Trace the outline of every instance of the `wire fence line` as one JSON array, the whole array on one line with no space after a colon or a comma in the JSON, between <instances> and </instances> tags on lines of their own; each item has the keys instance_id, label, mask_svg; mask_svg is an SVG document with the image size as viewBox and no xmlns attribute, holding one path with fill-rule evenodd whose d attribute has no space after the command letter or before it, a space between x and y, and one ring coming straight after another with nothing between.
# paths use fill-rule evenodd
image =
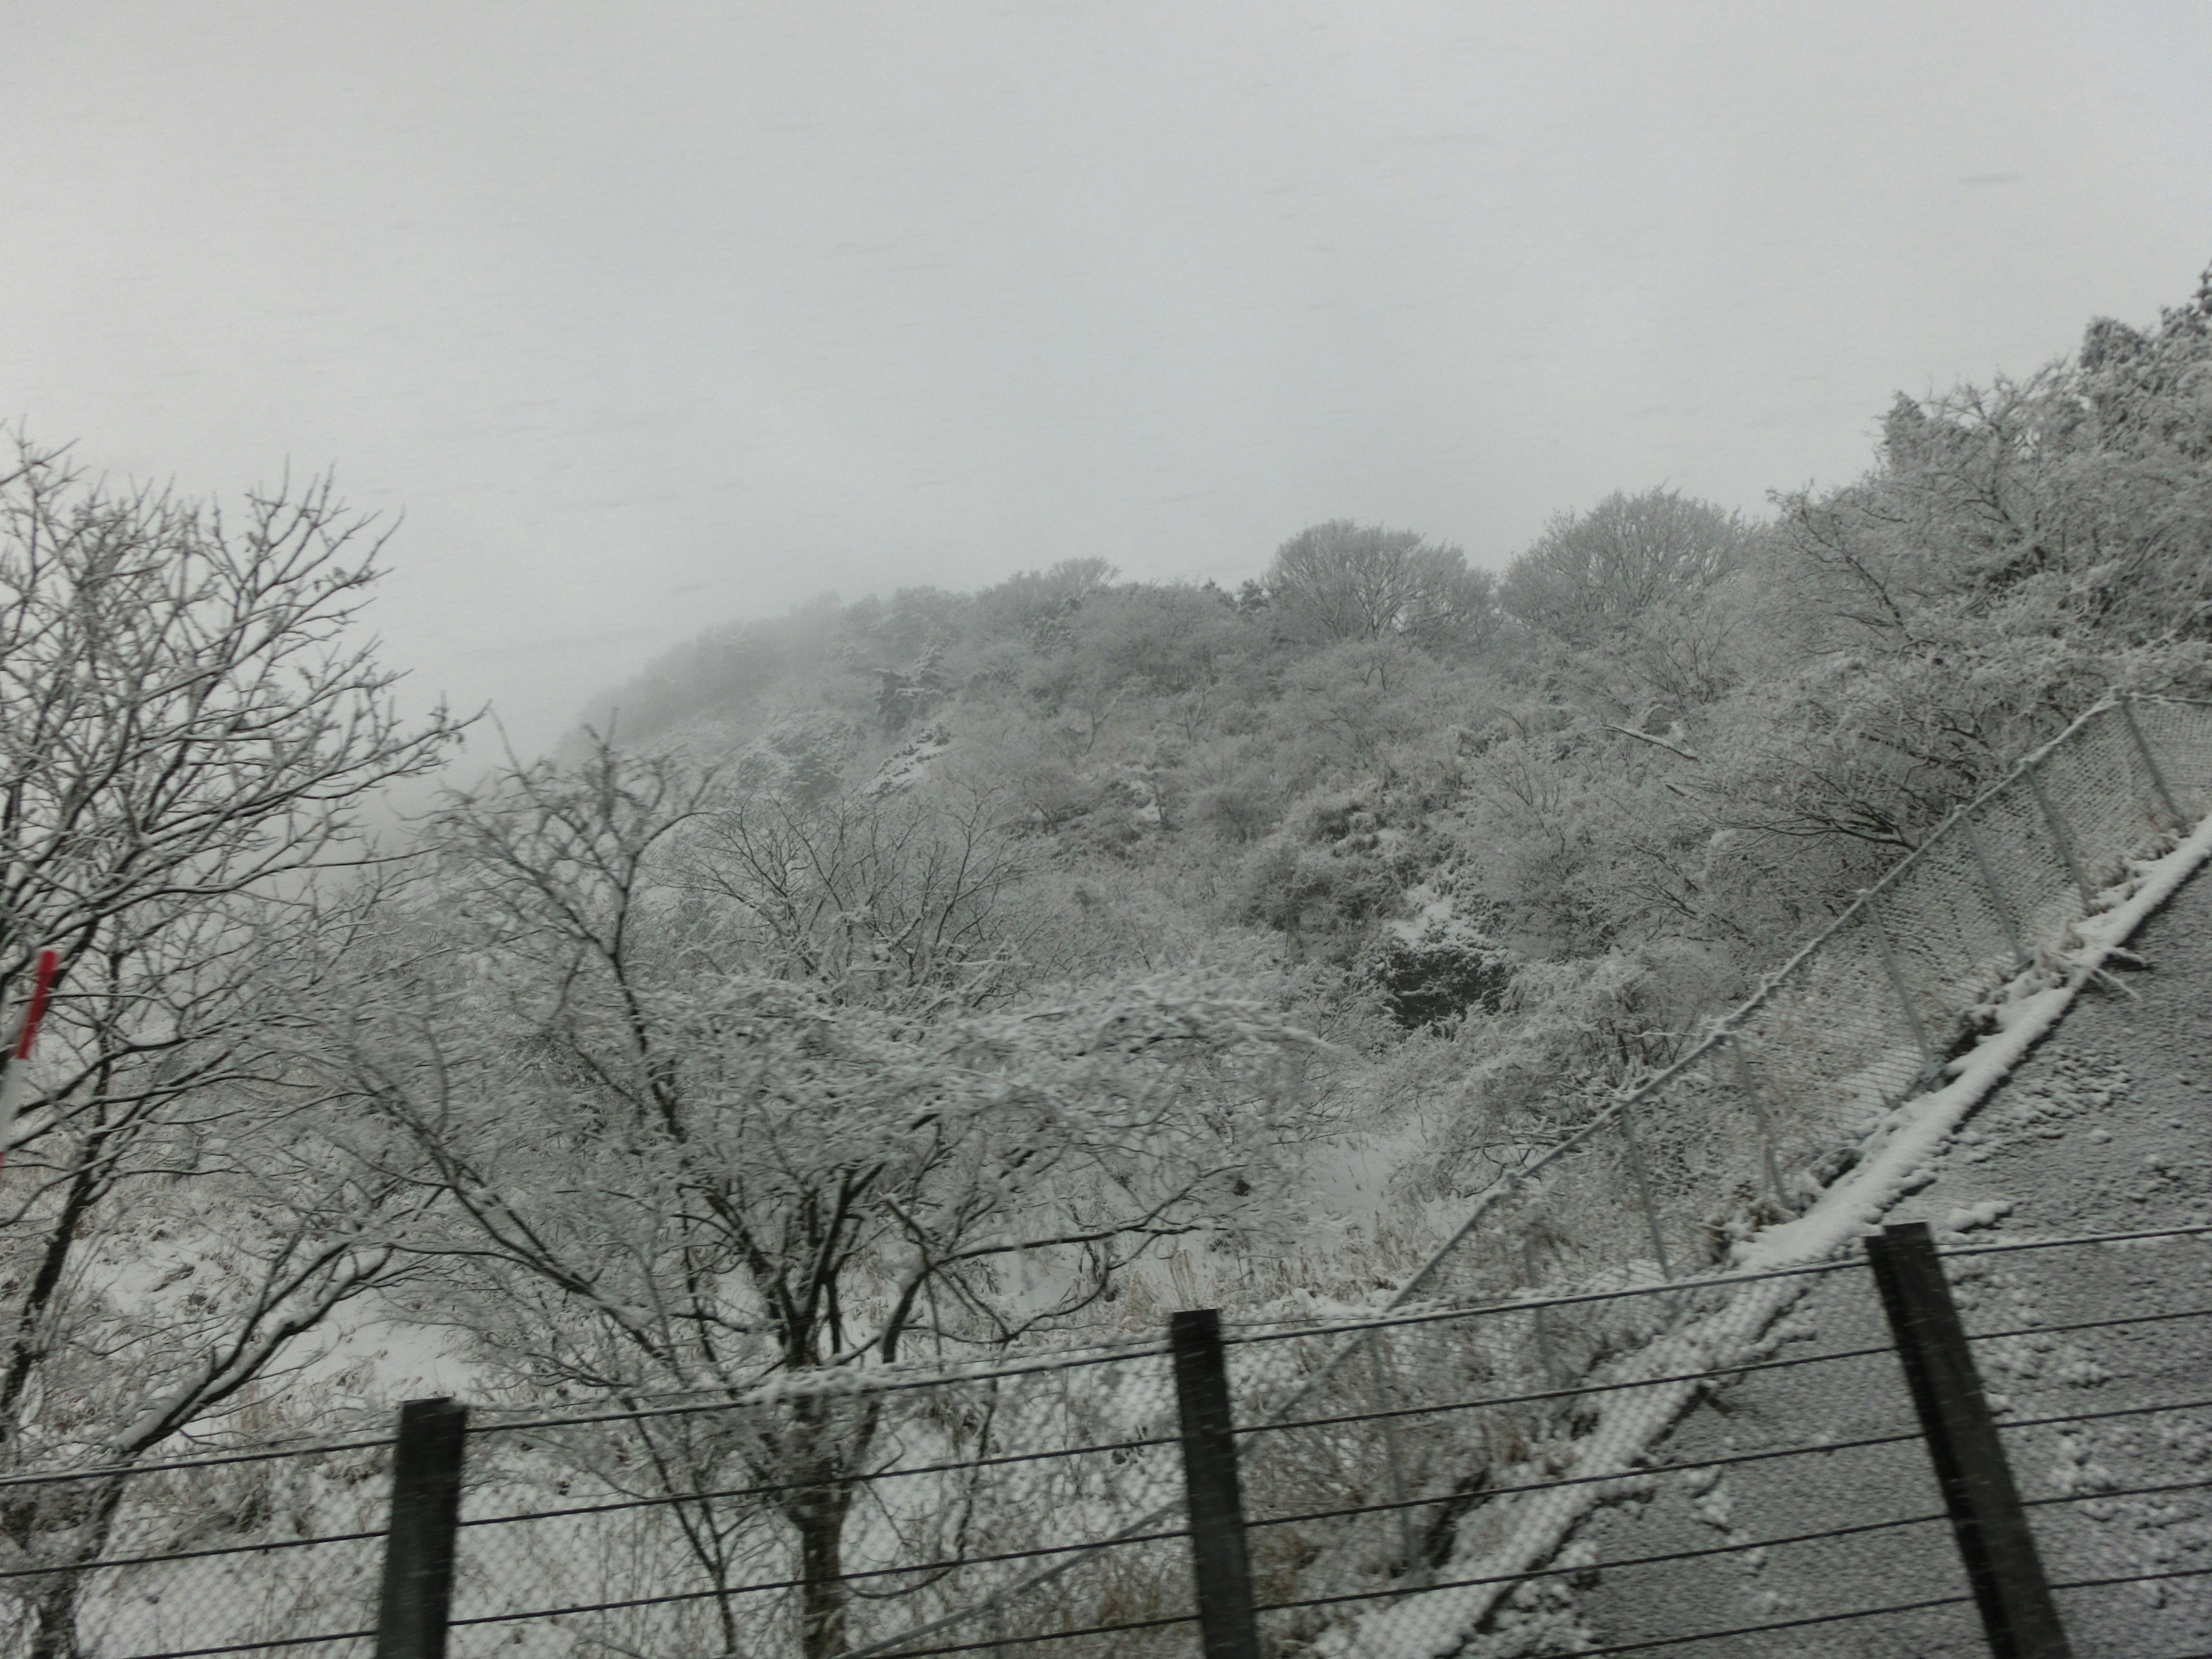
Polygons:
<instances>
[{"instance_id":1,"label":"wire fence line","mask_svg":"<svg viewBox=\"0 0 2212 1659\"><path fill-rule=\"evenodd\" d=\"M1601 1441L1641 1411L1655 1420L1735 1378L1885 1364L1886 1344L1786 1358L1764 1353L1730 1296L1850 1269L1844 1261L1753 1275L1719 1267L1732 1240L1798 1209L1841 1172L1838 1151L1942 1067L1997 989L2038 952L2053 950L2129 866L2212 811L2212 704L2131 697L2094 708L1953 817L1686 1054L1483 1195L1458 1231L1368 1319L1228 1331L1256 1597L1269 1650L1284 1655L1413 1651L1374 1627L1415 1599L1468 1628L1541 1581L1588 1574L1536 1552L1507 1571L1468 1573L1516 1529L1558 1532L1591 1502L1653 1480L1627 1435L1614 1468ZM450 1613L451 1652L921 1655L970 1651L1149 1656L1194 1652L1197 1633L1171 1355L1157 1342L1024 1358L951 1375L896 1373L741 1399L687 1398L622 1409L487 1414L471 1431ZM392 1439L364 1436L303 1448L222 1449L131 1470L8 1476L0 1499L56 1551L0 1566L0 1597L27 1607L64 1568L82 1583L82 1652L110 1659L293 1648L365 1656L374 1638ZM1912 1450L1909 1418L1855 1443L1714 1458L1716 1471ZM113 1544L98 1560L67 1565L67 1540L104 1485L124 1491ZM2201 1310L2159 1308L2107 1322L2192 1330ZM873 1449L866 1468L839 1461L865 1414ZM2033 1240L1998 1249L2088 1248Z\"/></svg>"},{"instance_id":2,"label":"wire fence line","mask_svg":"<svg viewBox=\"0 0 2212 1659\"><path fill-rule=\"evenodd\" d=\"M1241 1421L1235 1434L1257 1650L1274 1657L1455 1651L1537 1656L1674 1649L1748 1654L1784 1631L1876 1621L1899 1652L1972 1647L1976 1599L1943 1529L1949 1518L1870 1279L1856 1257L1820 1279L1831 1306L1820 1326L1688 1375L1636 1366L1631 1347L1569 1386L1517 1389L1486 1359L1514 1350L1534 1316L1680 1328L1676 1287L1654 1282L1601 1302L1479 1307L1370 1329L1375 1372L1338 1376L1294 1419L1261 1419L1340 1334L1279 1329L1222 1344ZM1121 1434L1099 1435L1091 1367L949 1380L908 1390L907 1449L924 1455L861 1472L832 1587L848 1653L882 1640L905 1659L950 1654L1184 1656L1197 1652L1198 1605L1176 1443L1179 1393L1159 1354L1116 1359ZM2211 1605L2185 1553L2113 1553L2142 1515L2191 1517L2212 1538L2212 1405L2200 1382L2212 1351L2212 1312L2192 1297L2212 1224L2124 1235L2188 1253L2116 1305L2090 1279L2116 1241L2095 1236L1942 1251L1996 1409L2057 1598L2071 1622L2125 1632L2095 1652L2177 1652ZM625 1509L547 1503L596 1466L607 1492L666 1419L562 1425L581 1443L522 1442L491 1424L471 1434L446 1650L456 1655L762 1655L805 1651L811 1580L769 1537L775 1514L709 1494ZM89 1565L86 1654L132 1659L300 1650L365 1659L377 1639L380 1525L165 1555L122 1552ZM1589 1455L1606 1431L1601 1403L1687 1381L1708 1399L1818 1399L1811 1414L1752 1410L1723 1443L1639 1443L1612 1464ZM1990 1283L2028 1251L2102 1312L2024 1325ZM1499 1546L1550 1507L1596 1522L1544 1561L1498 1565ZM1053 1591L998 1601L987 1620L924 1617L975 1606L1046 1562L1068 1567ZM776 1401L707 1414L726 1442L774 1431ZM1719 1589L1771 1581L1775 1618L1729 1619ZM2024 1363L2094 1333L2099 1375ZM283 1488L314 1493L333 1454L293 1450ZM1070 1419L1091 1433L1006 1456L994 1449ZM380 1482L354 1480L360 1519L384 1519ZM725 1510L720 1557L696 1526ZM979 1430L982 1407L1000 1412L1006 1438ZM1139 1529L1132 1517L1161 1508L1168 1522Z\"/></svg>"}]
</instances>

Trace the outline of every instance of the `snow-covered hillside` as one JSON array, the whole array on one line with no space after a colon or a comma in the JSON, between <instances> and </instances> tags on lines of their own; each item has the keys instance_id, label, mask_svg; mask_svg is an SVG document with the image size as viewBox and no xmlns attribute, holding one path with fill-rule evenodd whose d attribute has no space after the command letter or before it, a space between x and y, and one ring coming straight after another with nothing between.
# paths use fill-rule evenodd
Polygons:
<instances>
[{"instance_id":1,"label":"snow-covered hillside","mask_svg":"<svg viewBox=\"0 0 2212 1659\"><path fill-rule=\"evenodd\" d=\"M2135 939L2149 971L2091 981L2048 1037L1943 1145L1884 1219L1928 1221L1948 1247L2212 1224L2212 882L2199 875ZM2212 1316L2055 1334L2050 1327L2203 1310L2212 1239L2186 1237L1953 1257L1948 1267L1969 1332L2022 1332L1977 1346L1985 1384L2003 1417L2045 1419L2205 1397L2212 1364ZM1961 1594L1965 1583L1947 1527L1938 1522L1558 1581L1474 1652L1522 1653L1540 1629L1608 1645ZM2212 1494L2203 1489L2062 1503L2037 1501L2212 1479L2212 1422L2203 1409L2021 1428L2006 1440L2052 1579L2137 1577L2212 1565ZM1588 1516L1567 1547L1599 1563L1941 1514L1925 1448L1910 1437L1881 1448L1666 1475ZM1761 1449L1911 1431L1913 1416L1869 1274L1853 1268L1818 1277L1769 1336L1768 1358L1870 1350L1863 1358L1751 1372L1689 1410L1651 1458L1656 1468ZM2061 1595L2077 1655L2145 1656L2197 1652L2212 1641L2212 1583L2185 1577ZM1987 1651L1970 1606L1954 1605L1916 1614L1698 1645L1699 1654L1978 1655Z\"/></svg>"}]
</instances>

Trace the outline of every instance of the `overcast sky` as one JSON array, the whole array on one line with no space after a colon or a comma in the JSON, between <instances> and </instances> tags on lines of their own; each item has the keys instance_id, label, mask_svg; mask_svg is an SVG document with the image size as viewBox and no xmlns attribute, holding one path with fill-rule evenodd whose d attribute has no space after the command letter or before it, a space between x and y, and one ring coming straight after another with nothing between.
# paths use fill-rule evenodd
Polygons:
<instances>
[{"instance_id":1,"label":"overcast sky","mask_svg":"<svg viewBox=\"0 0 2212 1659\"><path fill-rule=\"evenodd\" d=\"M2061 356L2098 313L2145 323L2191 293L2212 243L2212 6L2098 4L1218 3L620 3L618 0L0 2L0 413L101 468L209 492L332 465L353 503L405 515L374 621L417 695L494 701L526 750L550 741L594 692L713 623L919 582L969 587L1069 556L1105 556L1132 576L1244 578L1301 526L1338 515L1421 529L1499 565L1558 512L1658 482L1755 511L1769 489L1851 477L1889 398Z\"/></svg>"}]
</instances>

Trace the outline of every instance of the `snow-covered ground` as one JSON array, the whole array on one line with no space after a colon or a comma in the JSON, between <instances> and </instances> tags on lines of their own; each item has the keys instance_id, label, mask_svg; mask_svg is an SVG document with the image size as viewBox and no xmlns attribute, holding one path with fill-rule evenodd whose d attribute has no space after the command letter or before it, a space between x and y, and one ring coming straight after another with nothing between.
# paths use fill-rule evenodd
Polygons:
<instances>
[{"instance_id":1,"label":"snow-covered ground","mask_svg":"<svg viewBox=\"0 0 2212 1659\"><path fill-rule=\"evenodd\" d=\"M2000 1243L2212 1223L2212 877L2197 876L2133 940L2151 971L2089 980L2051 1034L1911 1173L1883 1220L1928 1220L1945 1244ZM1941 1514L1940 1500L1869 1273L1856 1267L1814 1279L1761 1345L1771 1358L1874 1348L1862 1358L1751 1372L1689 1407L1650 1460L1659 1469L1774 1448L1905 1433L1898 1443L1668 1475L1633 1484L1634 1497L1594 1509L1570 1536L1571 1559L1607 1562ZM2186 1238L1954 1257L1949 1270L1969 1330L2027 1333L1976 1346L1986 1387L2006 1417L2036 1419L2212 1396L2212 1317L2053 1334L2057 1325L2212 1308L2212 1239ZM1966 1585L1947 1525L1938 1522L1557 1580L1466 1651L1490 1655L1573 1650L1553 1644L1577 1633L1595 1648L1962 1595ZM2198 1409L2014 1430L2005 1437L2050 1577L2058 1582L2212 1569L2212 1490L2098 1498L2099 1492L2212 1479L2212 1410ZM2212 1649L2212 1576L2069 1591L2059 1597L2077 1656L2148 1659ZM1958 1606L1663 1650L1720 1656L1982 1655L1987 1652L1971 1606Z\"/></svg>"}]
</instances>

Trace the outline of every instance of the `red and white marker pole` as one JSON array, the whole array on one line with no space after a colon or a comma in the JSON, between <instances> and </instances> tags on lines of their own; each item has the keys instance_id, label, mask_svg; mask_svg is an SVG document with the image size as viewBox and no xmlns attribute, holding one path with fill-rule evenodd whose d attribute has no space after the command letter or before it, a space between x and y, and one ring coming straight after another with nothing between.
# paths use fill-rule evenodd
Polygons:
<instances>
[{"instance_id":1,"label":"red and white marker pole","mask_svg":"<svg viewBox=\"0 0 2212 1659\"><path fill-rule=\"evenodd\" d=\"M58 952L51 949L41 951L35 963L32 992L15 1038L0 1067L0 1163L3 1163L12 1141L12 1129L27 1084L29 1057L46 1009L58 965Z\"/></svg>"}]
</instances>

